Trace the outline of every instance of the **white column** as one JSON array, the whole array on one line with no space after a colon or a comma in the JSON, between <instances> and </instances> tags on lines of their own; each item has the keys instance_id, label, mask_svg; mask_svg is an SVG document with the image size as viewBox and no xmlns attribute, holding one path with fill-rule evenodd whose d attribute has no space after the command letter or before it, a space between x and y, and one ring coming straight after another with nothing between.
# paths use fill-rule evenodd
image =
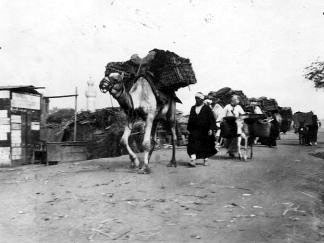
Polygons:
<instances>
[{"instance_id":1,"label":"white column","mask_svg":"<svg viewBox=\"0 0 324 243\"><path fill-rule=\"evenodd\" d=\"M96 97L96 90L94 86L94 82L90 79L89 80L87 83L88 87L87 86L87 91L85 92L86 100L86 109L89 111L94 112L96 109L96 103L95 105Z\"/></svg>"}]
</instances>

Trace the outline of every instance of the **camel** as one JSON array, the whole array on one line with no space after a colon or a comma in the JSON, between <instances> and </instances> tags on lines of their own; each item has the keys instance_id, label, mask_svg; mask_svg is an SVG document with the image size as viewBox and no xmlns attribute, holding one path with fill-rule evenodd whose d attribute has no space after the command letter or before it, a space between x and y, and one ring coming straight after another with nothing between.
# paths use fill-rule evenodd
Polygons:
<instances>
[{"instance_id":1,"label":"camel","mask_svg":"<svg viewBox=\"0 0 324 243\"><path fill-rule=\"evenodd\" d=\"M123 81L124 77L124 73L114 72L110 73L106 72L105 76L99 86L102 92L109 92L118 102L120 106L125 112L127 116L127 120L121 140L121 144L125 145L129 154L132 168L138 168L140 173L146 174L151 172L149 166L149 162L155 146L155 142L154 139L158 122L158 120L162 119L166 120L171 130L172 136L172 155L171 160L167 166L172 167L172 166L176 167L177 163L175 158L176 142L176 108L177 96L170 94L166 94L167 101L163 103L159 102L156 93L151 84L152 84L148 77L142 76L135 78L128 92ZM144 149L144 161L141 165L138 157L131 148L128 141L133 127L134 121L138 118L142 118L145 123L144 136L142 144Z\"/></svg>"}]
</instances>

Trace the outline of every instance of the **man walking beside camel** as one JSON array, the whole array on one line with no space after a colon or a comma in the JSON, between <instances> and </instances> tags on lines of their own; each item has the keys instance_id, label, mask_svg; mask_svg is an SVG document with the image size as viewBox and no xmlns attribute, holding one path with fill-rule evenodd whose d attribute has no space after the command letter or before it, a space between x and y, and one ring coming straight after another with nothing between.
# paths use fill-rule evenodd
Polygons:
<instances>
[{"instance_id":1,"label":"man walking beside camel","mask_svg":"<svg viewBox=\"0 0 324 243\"><path fill-rule=\"evenodd\" d=\"M207 165L208 158L217 153L215 146L215 138L213 134L216 129L216 124L214 116L212 111L209 106L204 104L204 95L199 92L195 96L196 103L191 109L187 129L189 132L189 136L187 148L188 155L190 156L190 162L187 164L192 167L196 167L196 159L203 159L203 164Z\"/></svg>"}]
</instances>

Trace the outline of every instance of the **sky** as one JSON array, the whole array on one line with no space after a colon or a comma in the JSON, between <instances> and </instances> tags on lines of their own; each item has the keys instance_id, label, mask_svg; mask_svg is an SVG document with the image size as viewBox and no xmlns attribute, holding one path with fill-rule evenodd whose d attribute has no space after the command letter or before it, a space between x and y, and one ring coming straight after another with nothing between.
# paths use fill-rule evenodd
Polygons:
<instances>
[{"instance_id":1,"label":"sky","mask_svg":"<svg viewBox=\"0 0 324 243\"><path fill-rule=\"evenodd\" d=\"M264 96L277 99L280 106L290 106L295 111L313 111L324 119L324 90L316 90L311 82L303 78L304 68L314 61L324 59L324 0L186 0L135 0L57 0L53 1L33 0L28 1L8 0L0 0L0 85L30 85L47 87L41 92L48 96L72 94L77 86L80 95L78 101L78 109L85 109L86 105L85 93L88 79L92 79L97 87L104 74L106 63L113 61L127 61L134 52L143 57L153 48L170 50L191 60L198 82L188 88L180 89L177 94L183 103L176 107L187 114L194 102L194 94L198 91L206 93L225 87L241 90L249 97L257 97ZM98 88L96 102L97 108L111 106L109 94L101 94ZM51 100L51 107L74 107L73 98ZM117 102L113 100L113 105L117 107Z\"/></svg>"}]
</instances>

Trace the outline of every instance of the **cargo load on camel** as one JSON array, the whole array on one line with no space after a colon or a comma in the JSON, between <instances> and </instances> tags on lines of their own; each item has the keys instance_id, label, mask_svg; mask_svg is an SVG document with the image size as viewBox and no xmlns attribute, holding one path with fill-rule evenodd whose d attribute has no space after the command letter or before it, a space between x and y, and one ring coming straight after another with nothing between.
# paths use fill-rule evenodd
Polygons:
<instances>
[{"instance_id":1,"label":"cargo load on camel","mask_svg":"<svg viewBox=\"0 0 324 243\"><path fill-rule=\"evenodd\" d=\"M217 91L212 91L208 93L207 97L211 100L218 100L218 103L223 106L230 103L231 99L233 95L237 95L239 97L240 101L240 103L243 108L248 106L249 105L249 101L246 95L240 90L234 90L228 87L224 87Z\"/></svg>"},{"instance_id":2,"label":"cargo load on camel","mask_svg":"<svg viewBox=\"0 0 324 243\"><path fill-rule=\"evenodd\" d=\"M279 113L282 117L281 130L281 132L285 133L291 129L292 122L293 120L293 116L291 107L279 107Z\"/></svg>"},{"instance_id":3,"label":"cargo load on camel","mask_svg":"<svg viewBox=\"0 0 324 243\"><path fill-rule=\"evenodd\" d=\"M294 125L295 129L297 129L301 127L311 125L313 124L313 120L312 118L314 114L312 113L314 112L295 112L293 116Z\"/></svg>"},{"instance_id":4,"label":"cargo load on camel","mask_svg":"<svg viewBox=\"0 0 324 243\"><path fill-rule=\"evenodd\" d=\"M278 105L277 101L275 99L271 98L264 97L260 97L259 99L258 97L258 102L260 103L261 107L262 110L266 112L269 112L278 111L279 106Z\"/></svg>"},{"instance_id":5,"label":"cargo load on camel","mask_svg":"<svg viewBox=\"0 0 324 243\"><path fill-rule=\"evenodd\" d=\"M130 60L123 62L111 62L106 65L106 77L110 73L116 72L124 74L124 81L126 89L132 85L136 77L144 76L149 77L153 80L153 84L157 90L170 90L175 91L181 88L188 86L197 82L190 60L179 56L173 52L156 49L152 49L146 57L142 58L135 54L131 58Z\"/></svg>"}]
</instances>

